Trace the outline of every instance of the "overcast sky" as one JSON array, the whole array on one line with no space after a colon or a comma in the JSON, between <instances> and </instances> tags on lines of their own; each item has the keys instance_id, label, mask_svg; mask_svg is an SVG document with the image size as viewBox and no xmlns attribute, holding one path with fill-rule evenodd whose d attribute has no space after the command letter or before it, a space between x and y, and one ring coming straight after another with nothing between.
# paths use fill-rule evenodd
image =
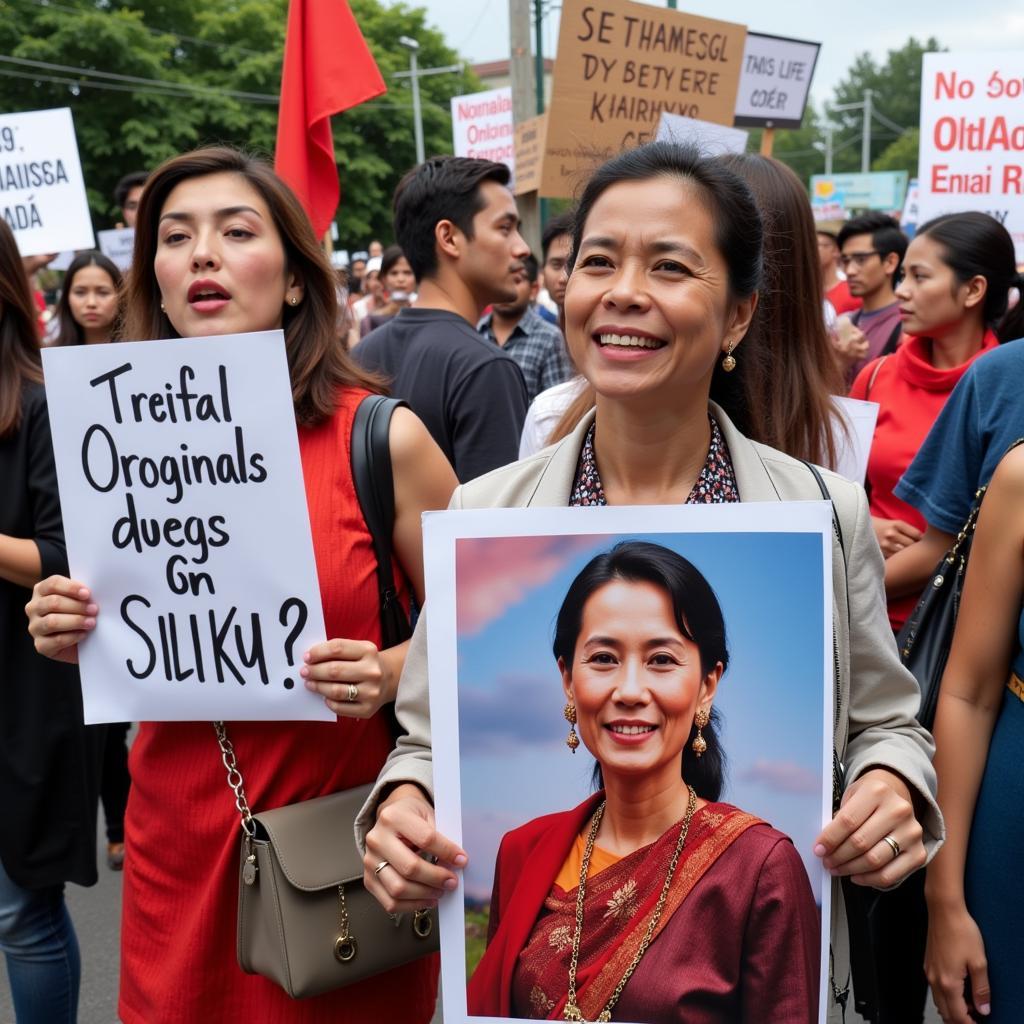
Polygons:
<instances>
[{"instance_id":1,"label":"overcast sky","mask_svg":"<svg viewBox=\"0 0 1024 1024\"><path fill-rule=\"evenodd\" d=\"M792 0L768 5L756 0L679 0L679 7L699 15L743 23L754 31L821 42L822 46L812 88L812 98L820 106L860 52L867 51L880 61L889 49L901 47L911 35L923 40L933 35L949 50L995 50L1024 49L1024 5L1018 0L932 0L928 3L895 3L890 0L862 0L858 3L824 3L820 0ZM508 0L476 0L472 5L463 0L411 0L426 7L430 21L444 33L449 44L474 63L508 58ZM554 10L545 21L545 56L556 56L559 11Z\"/></svg>"}]
</instances>

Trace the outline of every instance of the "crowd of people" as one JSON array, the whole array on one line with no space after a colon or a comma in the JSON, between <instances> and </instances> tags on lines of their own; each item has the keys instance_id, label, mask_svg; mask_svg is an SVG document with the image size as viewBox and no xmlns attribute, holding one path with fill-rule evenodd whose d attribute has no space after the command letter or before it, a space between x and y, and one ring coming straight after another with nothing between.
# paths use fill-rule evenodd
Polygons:
<instances>
[{"instance_id":1,"label":"crowd of people","mask_svg":"<svg viewBox=\"0 0 1024 1024\"><path fill-rule=\"evenodd\" d=\"M0 938L19 1024L75 1021L80 965L63 885L95 883L97 802L102 791L110 867L124 870L119 1016L126 1024L247 1019L270 1022L431 1020L437 996L437 957L427 957L351 986L299 1001L235 963L238 821L209 723L141 723L128 755L125 726L84 727L76 660L103 615L86 581L69 578L41 365L40 347L283 330L327 637L305 653L300 675L337 718L336 723L230 723L250 803L265 810L372 782L372 794L355 823L368 889L392 915L435 905L455 888L467 853L434 827L421 517L425 510L832 500L835 671L834 814L812 849L833 881L828 978L819 978L816 909L800 859L788 837L725 803L714 694L729 660L720 610L707 582L690 562L651 543L620 544L581 571L557 618L554 648L572 734L598 761L600 792L578 809L510 832L498 857L487 951L469 986L470 1012L523 1018L815 1022L823 984L830 1023L845 1020L860 992L857 960L888 980L861 1009L879 1022L923 1020L926 979L943 1020L1015 1022L1024 993L1011 942L1024 902L1007 866L1022 842L1020 761L1024 751L1024 451L1010 449L1024 433L1024 283L1007 229L983 212L940 216L908 237L893 217L871 211L827 230L814 222L805 187L782 162L756 155L706 156L687 146L651 142L596 168L574 206L546 223L538 253L523 238L505 164L437 156L409 170L393 196L393 246L374 241L337 271L297 199L267 165L228 148L203 148L121 181L116 198L136 242L127 274L97 251L74 256L47 324L31 284L43 261L20 258L12 232L0 222L0 638L1 785L12 826L0 831ZM393 542L399 602L417 623L410 641L383 647L374 544L346 456L359 403L384 392L401 399L389 435L395 507ZM894 640L988 481L932 735L917 720L921 692ZM888 890L916 876L925 893L898 960L856 945L854 888ZM654 942L598 911L627 874L656 896L692 858L704 867L686 900L669 901ZM635 654L590 656L585 638L621 628L643 663L649 629L694 658L654 665L645 681L617 668ZM841 396L879 405L865 481L831 472L852 442ZM659 739L626 758L601 725L624 709L649 715ZM209 310L189 298L196 280L213 281L230 299ZM712 920L733 925L693 943Z\"/></svg>"}]
</instances>

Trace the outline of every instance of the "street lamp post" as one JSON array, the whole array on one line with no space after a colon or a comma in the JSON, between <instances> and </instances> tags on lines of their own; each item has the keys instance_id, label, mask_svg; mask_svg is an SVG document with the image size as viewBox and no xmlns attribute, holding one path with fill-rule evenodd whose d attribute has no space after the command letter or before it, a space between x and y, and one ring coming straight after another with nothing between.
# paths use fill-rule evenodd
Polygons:
<instances>
[{"instance_id":1,"label":"street lamp post","mask_svg":"<svg viewBox=\"0 0 1024 1024\"><path fill-rule=\"evenodd\" d=\"M399 44L410 51L410 66L409 75L411 82L413 105L416 159L418 165L425 161L425 154L419 86L418 57L419 43L410 37L404 36L399 38Z\"/></svg>"}]
</instances>

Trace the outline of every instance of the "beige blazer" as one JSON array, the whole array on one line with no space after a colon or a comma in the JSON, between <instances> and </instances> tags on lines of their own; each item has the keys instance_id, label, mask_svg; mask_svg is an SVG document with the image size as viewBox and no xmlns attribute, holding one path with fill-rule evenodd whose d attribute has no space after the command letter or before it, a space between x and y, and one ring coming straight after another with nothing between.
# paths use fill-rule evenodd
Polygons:
<instances>
[{"instance_id":1,"label":"beige blazer","mask_svg":"<svg viewBox=\"0 0 1024 1024\"><path fill-rule=\"evenodd\" d=\"M945 836L936 798L936 778L931 762L934 747L930 736L915 720L920 698L917 682L901 664L886 612L883 561L871 524L864 488L828 471L821 470L838 515L845 551L833 537L833 587L836 664L836 707L833 742L849 784L871 767L886 767L898 773L916 793L930 860ZM457 488L450 508L521 507L567 507L584 438L594 417L593 410L570 436L533 456L494 471ZM357 841L363 849L365 832L372 827L382 789L410 781L432 794L425 617L421 617L412 641L398 691L396 712L405 731L381 772L372 795L356 822ZM710 406L728 445L742 502L821 500L822 494L810 470L801 462L742 436L719 407ZM849 982L847 930L840 887L834 883L832 919L833 986L841 992ZM830 997L829 1022L842 1020L838 1004Z\"/></svg>"}]
</instances>

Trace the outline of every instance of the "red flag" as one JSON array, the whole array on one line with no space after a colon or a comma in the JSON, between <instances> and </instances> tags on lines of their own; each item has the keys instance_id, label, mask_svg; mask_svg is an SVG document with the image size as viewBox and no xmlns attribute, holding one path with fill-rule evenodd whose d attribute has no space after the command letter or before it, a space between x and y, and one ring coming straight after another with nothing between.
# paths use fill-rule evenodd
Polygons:
<instances>
[{"instance_id":1,"label":"red flag","mask_svg":"<svg viewBox=\"0 0 1024 1024\"><path fill-rule=\"evenodd\" d=\"M275 161L275 170L294 190L307 212L318 237L324 235L337 209L340 192L329 117L384 93L387 89L346 0L290 0L280 99Z\"/></svg>"}]
</instances>

